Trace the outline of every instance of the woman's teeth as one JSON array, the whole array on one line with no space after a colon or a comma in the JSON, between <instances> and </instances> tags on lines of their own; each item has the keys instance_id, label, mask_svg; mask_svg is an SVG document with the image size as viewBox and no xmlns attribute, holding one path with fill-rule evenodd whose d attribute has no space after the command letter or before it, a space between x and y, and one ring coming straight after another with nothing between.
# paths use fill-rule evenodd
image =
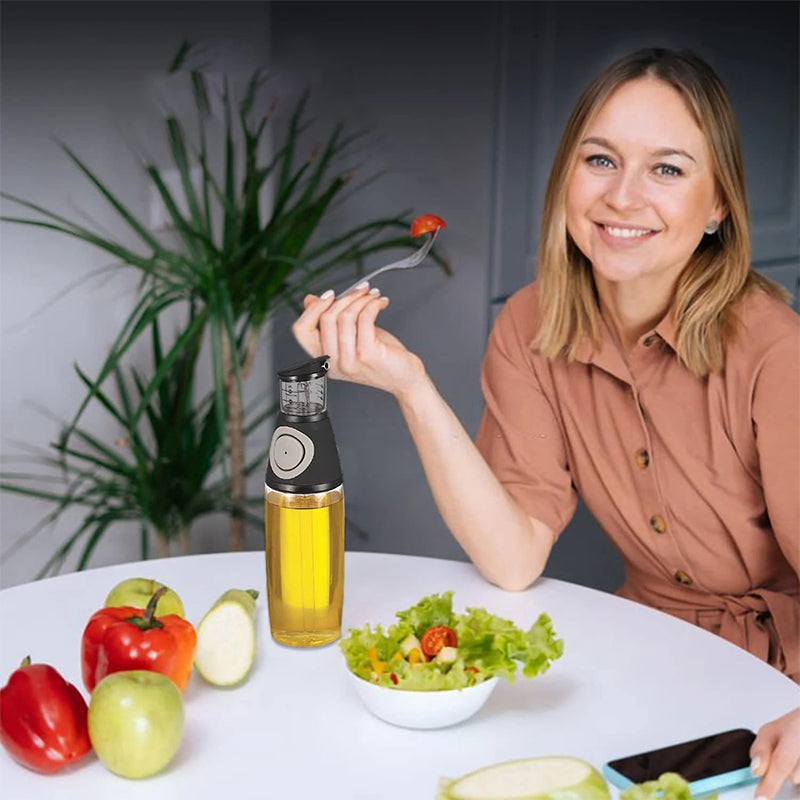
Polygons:
<instances>
[{"instance_id":1,"label":"woman's teeth","mask_svg":"<svg viewBox=\"0 0 800 800\"><path fill-rule=\"evenodd\" d=\"M640 229L618 228L615 227L603 226L606 232L613 236L623 238L636 238L650 234L653 231L646 229Z\"/></svg>"}]
</instances>

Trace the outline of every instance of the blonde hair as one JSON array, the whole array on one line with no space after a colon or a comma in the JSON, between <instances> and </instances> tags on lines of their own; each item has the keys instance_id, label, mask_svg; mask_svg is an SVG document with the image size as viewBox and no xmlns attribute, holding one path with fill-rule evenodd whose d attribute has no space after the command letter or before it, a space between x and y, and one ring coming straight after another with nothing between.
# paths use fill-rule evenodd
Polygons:
<instances>
[{"instance_id":1,"label":"blonde hair","mask_svg":"<svg viewBox=\"0 0 800 800\"><path fill-rule=\"evenodd\" d=\"M693 373L703 376L723 366L726 345L737 331L733 303L746 293L758 288L786 302L789 292L751 269L751 246L742 154L732 107L722 83L710 66L692 52L654 48L639 50L611 64L584 90L569 118L546 187L537 269L542 318L537 338L538 348L548 357L564 356L574 360L580 340L588 334L598 348L601 342L595 285L591 265L566 231L566 188L577 158L578 147L595 115L616 89L627 82L650 75L672 86L679 92L708 142L717 189L729 212L714 235L705 235L678 278L675 300L677 355Z\"/></svg>"}]
</instances>

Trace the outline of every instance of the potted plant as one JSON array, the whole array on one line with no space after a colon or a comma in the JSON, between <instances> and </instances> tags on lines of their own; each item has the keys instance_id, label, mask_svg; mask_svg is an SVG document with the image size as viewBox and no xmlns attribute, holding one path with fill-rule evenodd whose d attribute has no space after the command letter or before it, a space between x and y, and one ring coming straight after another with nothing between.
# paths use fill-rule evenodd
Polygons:
<instances>
[{"instance_id":1,"label":"potted plant","mask_svg":"<svg viewBox=\"0 0 800 800\"><path fill-rule=\"evenodd\" d=\"M170 189L163 168L146 161L142 167L169 214L171 236L158 236L67 144L62 146L67 156L116 211L122 223L140 242L138 249L5 191L2 196L36 215L1 219L71 236L111 254L117 260L112 269L134 269L142 275L136 303L110 347L109 354L94 380L81 375L88 392L72 420L64 426L56 449L59 459L76 456L70 444L76 435L86 441L87 432L78 427L84 409L95 399L111 411L111 399L102 387L113 376L121 398L120 365L133 344L172 306L192 308L185 325L166 352L159 352L151 379L137 383L138 393L123 418L132 435L163 385L177 380L175 371L185 370L188 353L196 360L198 342L209 341L213 390L204 407L214 419L222 473L231 520L229 549L242 549L247 512L245 438L247 433L242 400L242 383L249 374L260 331L276 311L287 304L299 309L302 297L322 279L346 272L363 272L365 258L391 248L414 248L408 213L371 220L326 239L320 238L320 225L351 180L343 158L356 139L338 125L310 158L300 158L301 140L310 123L306 117L307 93L295 104L282 137L274 134L271 151L264 145L266 132L274 123L275 104L262 108L263 73L255 71L238 101L225 76L217 96L205 69L190 64L193 48L184 41L170 66L170 73L183 73L191 88L196 130L190 137L186 123L173 114L165 114L164 124L173 170L180 177L180 190ZM213 128L223 140L222 168L214 170L209 142ZM434 251L431 257L449 272L446 261ZM266 188L272 202L261 202ZM7 480L0 488L12 489Z\"/></svg>"},{"instance_id":2,"label":"potted plant","mask_svg":"<svg viewBox=\"0 0 800 800\"><path fill-rule=\"evenodd\" d=\"M0 489L48 502L54 507L32 531L13 545L17 547L48 524L56 522L66 511L77 507L84 515L36 577L58 572L71 550L82 545L77 567L83 570L105 532L115 524L127 521L138 523L142 559L148 558L150 537L154 535L158 555L164 557L176 541L181 553L189 552L189 531L193 521L213 512L231 512L231 502L227 482L218 474L223 455L215 411L216 397L212 391L195 400L195 371L202 337L198 334L183 349L156 388L134 368L115 367L112 375L116 398L100 388L93 395L110 417L118 435L112 443L105 442L83 426L75 425L69 437L63 436L46 449L31 448L33 454L13 459L20 465L36 464L36 471L5 471L0 477ZM274 414L274 407L263 402L246 414L245 433L255 430ZM164 362L158 321L151 323L152 375ZM247 475L262 468L267 447L244 468ZM143 413L135 424L132 417L145 396L149 396ZM77 375L89 389L94 385L77 366ZM261 520L247 512L253 522L260 526Z\"/></svg>"}]
</instances>

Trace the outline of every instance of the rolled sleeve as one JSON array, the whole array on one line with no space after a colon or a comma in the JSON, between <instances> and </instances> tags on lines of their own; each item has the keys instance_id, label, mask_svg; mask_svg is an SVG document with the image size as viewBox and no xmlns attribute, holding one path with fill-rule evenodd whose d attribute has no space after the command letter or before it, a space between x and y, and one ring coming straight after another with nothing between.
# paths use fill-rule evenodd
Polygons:
<instances>
[{"instance_id":1,"label":"rolled sleeve","mask_svg":"<svg viewBox=\"0 0 800 800\"><path fill-rule=\"evenodd\" d=\"M520 328L514 319L519 305L509 301L498 316L491 335L482 367L481 384L485 402L485 407L476 438L476 445L505 489L528 515L544 523L558 536L573 516L577 501L568 466L563 433L535 370L529 332ZM529 307L523 310L529 315L532 311Z\"/></svg>"}]
</instances>

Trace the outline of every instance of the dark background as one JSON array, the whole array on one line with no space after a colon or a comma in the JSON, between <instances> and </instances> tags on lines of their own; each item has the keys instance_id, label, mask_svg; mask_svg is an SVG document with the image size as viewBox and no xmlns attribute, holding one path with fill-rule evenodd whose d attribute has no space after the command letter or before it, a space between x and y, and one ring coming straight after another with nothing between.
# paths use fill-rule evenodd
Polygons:
<instances>
[{"instance_id":1,"label":"dark background","mask_svg":"<svg viewBox=\"0 0 800 800\"><path fill-rule=\"evenodd\" d=\"M798 4L794 2L319 2L139 2L77 3L5 2L1 5L2 181L5 191L37 196L44 205L75 202L74 176L58 172L59 155L49 136L82 142L95 163L119 171L129 138L143 135L158 152L153 132L140 121L153 109L152 82L184 37L223 46L225 69L247 71L257 62L268 62L279 100L292 98L308 85L318 138L337 122L370 132L357 159L359 176L381 175L335 210L329 225L334 229L406 209L439 214L449 223L439 240L455 271L449 278L434 267L385 276L377 284L392 300L382 322L422 358L440 390L470 434L476 430L482 407L479 385L480 364L491 323L504 298L532 278L545 179L568 112L590 77L614 58L642 46L692 47L718 71L731 95L742 134L754 234L754 265L798 293ZM345 474L349 548L457 558L465 557L439 518L409 436L393 399L371 389L333 382L328 400ZM77 307L43 315L20 333L8 334L8 319L43 304L70 275L88 268L83 253L59 251L60 268L40 272L44 251L3 231L0 294L2 298L2 446L6 449L10 427L43 445L47 438L26 410L29 398L44 395L74 406L66 376L52 387L43 374L56 375L114 323L97 303L94 321ZM623 579L620 560L582 505L553 552L546 574L605 589L615 589ZM294 362L301 352L288 333L288 316L278 319L271 337L263 342L250 392L274 391L273 366ZM0 494L0 536L5 543L18 533L28 508ZM2 584L24 581L41 553L3 563ZM223 549L226 531L220 526L197 526L195 550ZM107 562L138 556L122 541L99 554ZM120 175L130 183L131 203L148 201L133 169ZM247 546L260 550L264 538L252 532Z\"/></svg>"}]
</instances>

